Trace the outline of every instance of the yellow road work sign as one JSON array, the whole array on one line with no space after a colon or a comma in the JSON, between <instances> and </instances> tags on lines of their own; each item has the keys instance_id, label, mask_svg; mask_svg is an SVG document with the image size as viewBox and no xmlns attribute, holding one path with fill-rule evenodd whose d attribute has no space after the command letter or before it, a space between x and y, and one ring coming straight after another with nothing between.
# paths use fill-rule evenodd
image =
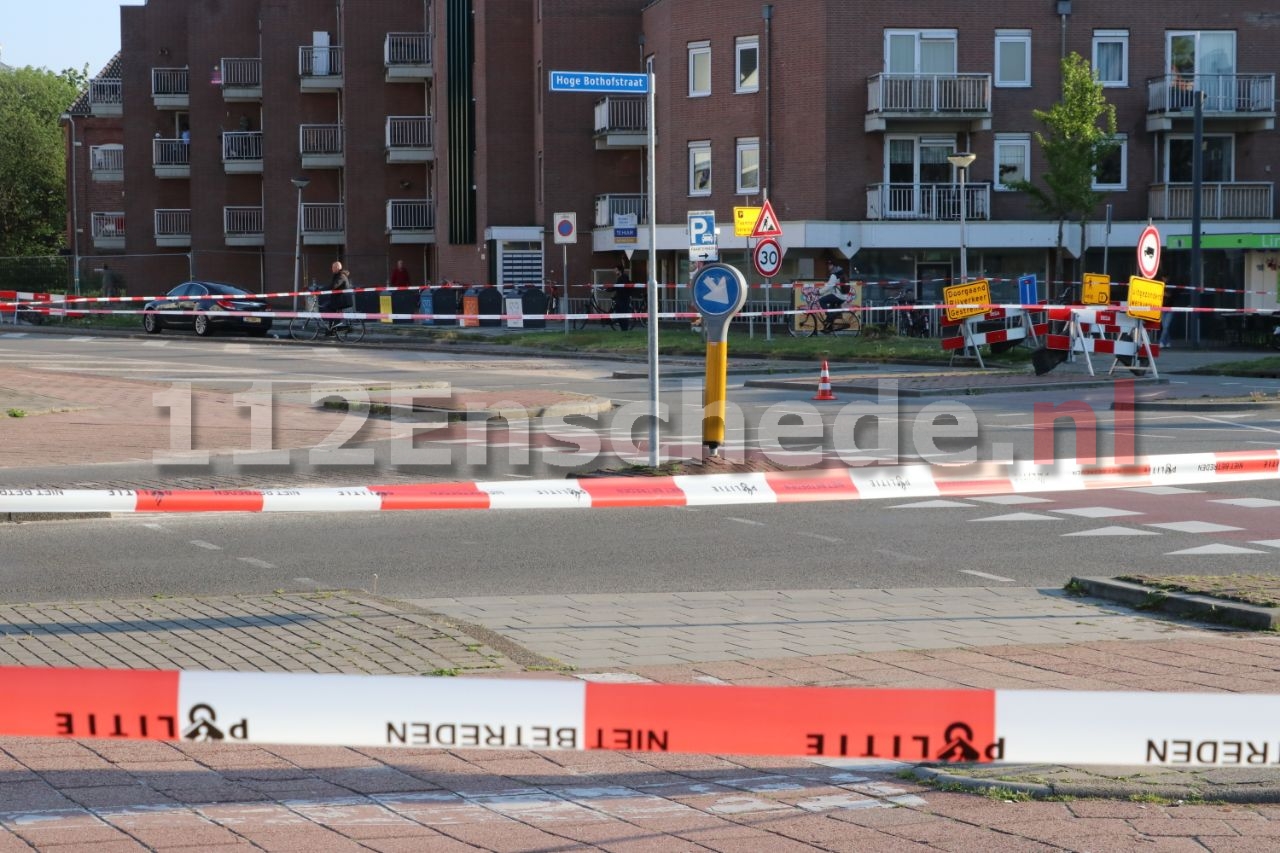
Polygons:
<instances>
[{"instance_id":1,"label":"yellow road work sign","mask_svg":"<svg viewBox=\"0 0 1280 853\"><path fill-rule=\"evenodd\" d=\"M759 218L762 207L756 206L735 206L733 210L734 214L734 233L736 237L749 237L753 234L756 222Z\"/></svg>"},{"instance_id":2,"label":"yellow road work sign","mask_svg":"<svg viewBox=\"0 0 1280 853\"><path fill-rule=\"evenodd\" d=\"M1109 275L1084 273L1083 280L1082 303L1088 305L1108 305L1111 299L1110 292L1111 284Z\"/></svg>"},{"instance_id":3,"label":"yellow road work sign","mask_svg":"<svg viewBox=\"0 0 1280 853\"><path fill-rule=\"evenodd\" d=\"M1132 317L1155 322L1160 322L1162 313L1159 309L1163 307L1165 286L1163 282L1134 276L1129 279L1128 303L1129 307L1127 314Z\"/></svg>"},{"instance_id":4,"label":"yellow road work sign","mask_svg":"<svg viewBox=\"0 0 1280 853\"><path fill-rule=\"evenodd\" d=\"M948 321L958 321L968 317L985 313L989 309L985 307L952 307L956 306L988 306L991 302L989 280L983 279L943 288L943 301L946 306L946 317Z\"/></svg>"}]
</instances>

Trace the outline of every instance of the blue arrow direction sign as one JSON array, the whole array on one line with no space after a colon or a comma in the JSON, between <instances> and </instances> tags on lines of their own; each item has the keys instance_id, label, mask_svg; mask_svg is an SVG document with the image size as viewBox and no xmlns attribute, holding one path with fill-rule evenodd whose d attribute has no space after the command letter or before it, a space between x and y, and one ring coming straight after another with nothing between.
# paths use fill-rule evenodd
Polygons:
<instances>
[{"instance_id":1,"label":"blue arrow direction sign","mask_svg":"<svg viewBox=\"0 0 1280 853\"><path fill-rule=\"evenodd\" d=\"M592 72L572 71L550 71L549 76L549 90L555 92L590 92L624 94L648 94L648 75L641 73Z\"/></svg>"},{"instance_id":2,"label":"blue arrow direction sign","mask_svg":"<svg viewBox=\"0 0 1280 853\"><path fill-rule=\"evenodd\" d=\"M746 299L745 281L735 269L722 264L714 264L705 267L697 273L691 284L693 299L696 309L707 318L733 314L740 310Z\"/></svg>"}]
</instances>

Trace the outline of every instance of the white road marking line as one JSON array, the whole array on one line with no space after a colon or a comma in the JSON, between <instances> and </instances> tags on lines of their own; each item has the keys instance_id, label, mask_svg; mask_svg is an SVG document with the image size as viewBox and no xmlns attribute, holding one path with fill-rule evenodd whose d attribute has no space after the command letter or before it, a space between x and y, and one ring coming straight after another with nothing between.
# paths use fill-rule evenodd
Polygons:
<instances>
[{"instance_id":1,"label":"white road marking line","mask_svg":"<svg viewBox=\"0 0 1280 853\"><path fill-rule=\"evenodd\" d=\"M1194 520L1189 521L1160 523L1153 523L1148 526L1176 532L1204 534L1242 530L1238 527Z\"/></svg>"},{"instance_id":2,"label":"white road marking line","mask_svg":"<svg viewBox=\"0 0 1280 853\"><path fill-rule=\"evenodd\" d=\"M155 530L164 530L164 528L161 524L155 523L144 523L140 526L150 529Z\"/></svg>"},{"instance_id":3,"label":"white road marking line","mask_svg":"<svg viewBox=\"0 0 1280 853\"><path fill-rule=\"evenodd\" d=\"M816 539L825 542L833 544L839 544L845 542L841 538L803 531L795 532L797 536Z\"/></svg>"},{"instance_id":4,"label":"white road marking line","mask_svg":"<svg viewBox=\"0 0 1280 853\"><path fill-rule=\"evenodd\" d=\"M1197 419L1212 423L1220 423L1229 426L1273 434L1280 434L1280 429L1262 427L1244 423L1233 423L1224 419L1204 416L1198 416Z\"/></svg>"},{"instance_id":5,"label":"white road marking line","mask_svg":"<svg viewBox=\"0 0 1280 853\"><path fill-rule=\"evenodd\" d=\"M970 500L1001 505L1011 505L1037 503L1053 502L1053 499L1042 498L1024 495L996 495L990 496L974 497Z\"/></svg>"},{"instance_id":6,"label":"white road marking line","mask_svg":"<svg viewBox=\"0 0 1280 853\"><path fill-rule=\"evenodd\" d=\"M1204 546L1167 553L1166 556L1188 556L1211 555L1238 555L1267 553L1258 550L1223 544L1212 544Z\"/></svg>"},{"instance_id":7,"label":"white road marking line","mask_svg":"<svg viewBox=\"0 0 1280 853\"><path fill-rule=\"evenodd\" d=\"M220 546L201 540L190 540L189 544L208 550L218 551L223 549Z\"/></svg>"},{"instance_id":8,"label":"white road marking line","mask_svg":"<svg viewBox=\"0 0 1280 853\"><path fill-rule=\"evenodd\" d=\"M1139 536L1162 535L1155 531L1115 526L1109 526L1092 530L1061 534L1065 537L1106 536Z\"/></svg>"},{"instance_id":9,"label":"white road marking line","mask_svg":"<svg viewBox=\"0 0 1280 853\"><path fill-rule=\"evenodd\" d=\"M1259 508L1280 507L1280 501L1270 499L1258 498L1236 498L1232 499L1213 499L1207 502L1225 504L1249 508Z\"/></svg>"},{"instance_id":10,"label":"white road marking line","mask_svg":"<svg viewBox=\"0 0 1280 853\"><path fill-rule=\"evenodd\" d=\"M973 570L959 570L959 572L986 579L1002 582L1014 582L1014 579Z\"/></svg>"},{"instance_id":11,"label":"white road marking line","mask_svg":"<svg viewBox=\"0 0 1280 853\"><path fill-rule=\"evenodd\" d=\"M970 520L974 522L1007 521L1041 521L1046 520L1061 521L1062 519L1057 517L1035 513L1014 513L1004 515Z\"/></svg>"},{"instance_id":12,"label":"white road marking line","mask_svg":"<svg viewBox=\"0 0 1280 853\"><path fill-rule=\"evenodd\" d=\"M757 526L766 526L763 522L737 517L726 517L726 520L746 525Z\"/></svg>"},{"instance_id":13,"label":"white road marking line","mask_svg":"<svg viewBox=\"0 0 1280 853\"><path fill-rule=\"evenodd\" d=\"M1255 540L1250 543L1252 544L1263 545L1263 546L1275 548L1280 548L1280 539L1272 539L1270 540Z\"/></svg>"},{"instance_id":14,"label":"white road marking line","mask_svg":"<svg viewBox=\"0 0 1280 853\"><path fill-rule=\"evenodd\" d=\"M254 566L265 569L276 569L275 565L266 561L251 557L237 557L238 560Z\"/></svg>"},{"instance_id":15,"label":"white road marking line","mask_svg":"<svg viewBox=\"0 0 1280 853\"><path fill-rule=\"evenodd\" d=\"M1107 507L1086 507L1070 509L1055 509L1050 511L1068 515L1090 518L1104 518L1139 515L1145 514L1140 512Z\"/></svg>"},{"instance_id":16,"label":"white road marking line","mask_svg":"<svg viewBox=\"0 0 1280 853\"><path fill-rule=\"evenodd\" d=\"M973 507L974 505L966 502L942 499L929 500L912 503L896 505L889 507L893 509L906 508L904 509L919 508L960 508Z\"/></svg>"},{"instance_id":17,"label":"white road marking line","mask_svg":"<svg viewBox=\"0 0 1280 853\"><path fill-rule=\"evenodd\" d=\"M1126 490L1128 491L1156 495L1198 494L1205 490L1200 490L1174 486L1152 486L1150 487L1137 487Z\"/></svg>"}]
</instances>

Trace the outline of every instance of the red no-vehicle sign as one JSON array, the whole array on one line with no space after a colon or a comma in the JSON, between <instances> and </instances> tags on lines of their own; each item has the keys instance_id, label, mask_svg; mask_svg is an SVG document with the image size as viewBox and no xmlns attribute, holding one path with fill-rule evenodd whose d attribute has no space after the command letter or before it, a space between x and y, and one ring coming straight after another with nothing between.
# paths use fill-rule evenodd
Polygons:
<instances>
[{"instance_id":1,"label":"red no-vehicle sign","mask_svg":"<svg viewBox=\"0 0 1280 853\"><path fill-rule=\"evenodd\" d=\"M765 238L758 243L753 251L753 263L758 274L767 279L774 277L780 271L783 253L777 241L771 238Z\"/></svg>"},{"instance_id":2,"label":"red no-vehicle sign","mask_svg":"<svg viewBox=\"0 0 1280 853\"><path fill-rule=\"evenodd\" d=\"M1142 277L1150 279L1155 277L1159 269L1161 250L1159 230L1153 225L1148 225L1141 234L1137 248L1137 257L1138 267Z\"/></svg>"}]
</instances>

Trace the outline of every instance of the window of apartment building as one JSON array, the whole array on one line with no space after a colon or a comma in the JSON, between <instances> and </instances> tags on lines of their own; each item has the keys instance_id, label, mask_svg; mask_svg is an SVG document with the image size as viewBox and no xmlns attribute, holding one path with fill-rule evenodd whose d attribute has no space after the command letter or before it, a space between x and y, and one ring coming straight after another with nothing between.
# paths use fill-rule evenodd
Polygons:
<instances>
[{"instance_id":1,"label":"window of apartment building","mask_svg":"<svg viewBox=\"0 0 1280 853\"><path fill-rule=\"evenodd\" d=\"M757 36L739 37L736 41L736 58L735 91L741 93L757 92L759 88L759 41Z\"/></svg>"},{"instance_id":2,"label":"window of apartment building","mask_svg":"<svg viewBox=\"0 0 1280 853\"><path fill-rule=\"evenodd\" d=\"M1104 87L1128 87L1128 30L1095 30L1093 37L1092 64L1095 75Z\"/></svg>"},{"instance_id":3,"label":"window of apartment building","mask_svg":"<svg viewBox=\"0 0 1280 853\"><path fill-rule=\"evenodd\" d=\"M1114 191L1122 191L1127 189L1127 134L1117 134L1116 139L1119 144L1111 152L1097 167L1092 184L1093 190Z\"/></svg>"},{"instance_id":4,"label":"window of apartment building","mask_svg":"<svg viewBox=\"0 0 1280 853\"><path fill-rule=\"evenodd\" d=\"M1204 183L1218 183L1234 181L1234 137L1227 135L1206 135L1203 139L1203 168L1202 179ZM1168 137L1166 149L1166 180L1171 183L1191 183L1193 179L1193 138L1189 135Z\"/></svg>"},{"instance_id":5,"label":"window of apartment building","mask_svg":"<svg viewBox=\"0 0 1280 853\"><path fill-rule=\"evenodd\" d=\"M690 97L702 97L711 95L711 51L709 42L697 42L688 44L688 73L689 87L688 92Z\"/></svg>"},{"instance_id":6,"label":"window of apartment building","mask_svg":"<svg viewBox=\"0 0 1280 853\"><path fill-rule=\"evenodd\" d=\"M759 139L754 137L738 139L736 147L736 166L737 180L736 193L741 194L752 194L760 191L760 154Z\"/></svg>"},{"instance_id":7,"label":"window of apartment building","mask_svg":"<svg viewBox=\"0 0 1280 853\"><path fill-rule=\"evenodd\" d=\"M1029 180L1029 169L1031 150L1031 139L1029 134L997 134L995 138L995 179L993 183L996 190L1009 190L1011 181Z\"/></svg>"},{"instance_id":8,"label":"window of apartment building","mask_svg":"<svg viewBox=\"0 0 1280 853\"><path fill-rule=\"evenodd\" d=\"M956 30L885 30L885 66L888 74L954 74L956 70Z\"/></svg>"},{"instance_id":9,"label":"window of apartment building","mask_svg":"<svg viewBox=\"0 0 1280 853\"><path fill-rule=\"evenodd\" d=\"M1238 81L1236 77L1236 33L1229 31L1179 31L1167 33L1167 74L1175 75L1176 91L1183 95L1182 107L1189 109L1194 104L1188 93L1194 88L1203 93L1205 111L1235 111L1239 102Z\"/></svg>"},{"instance_id":10,"label":"window of apartment building","mask_svg":"<svg viewBox=\"0 0 1280 853\"><path fill-rule=\"evenodd\" d=\"M1030 70L1031 32L1027 30L996 30L995 39L995 70L994 85L1001 87L1029 87L1031 83Z\"/></svg>"},{"instance_id":11,"label":"window of apartment building","mask_svg":"<svg viewBox=\"0 0 1280 853\"><path fill-rule=\"evenodd\" d=\"M709 141L697 141L689 143L689 196L707 196L711 194L711 146Z\"/></svg>"}]
</instances>

